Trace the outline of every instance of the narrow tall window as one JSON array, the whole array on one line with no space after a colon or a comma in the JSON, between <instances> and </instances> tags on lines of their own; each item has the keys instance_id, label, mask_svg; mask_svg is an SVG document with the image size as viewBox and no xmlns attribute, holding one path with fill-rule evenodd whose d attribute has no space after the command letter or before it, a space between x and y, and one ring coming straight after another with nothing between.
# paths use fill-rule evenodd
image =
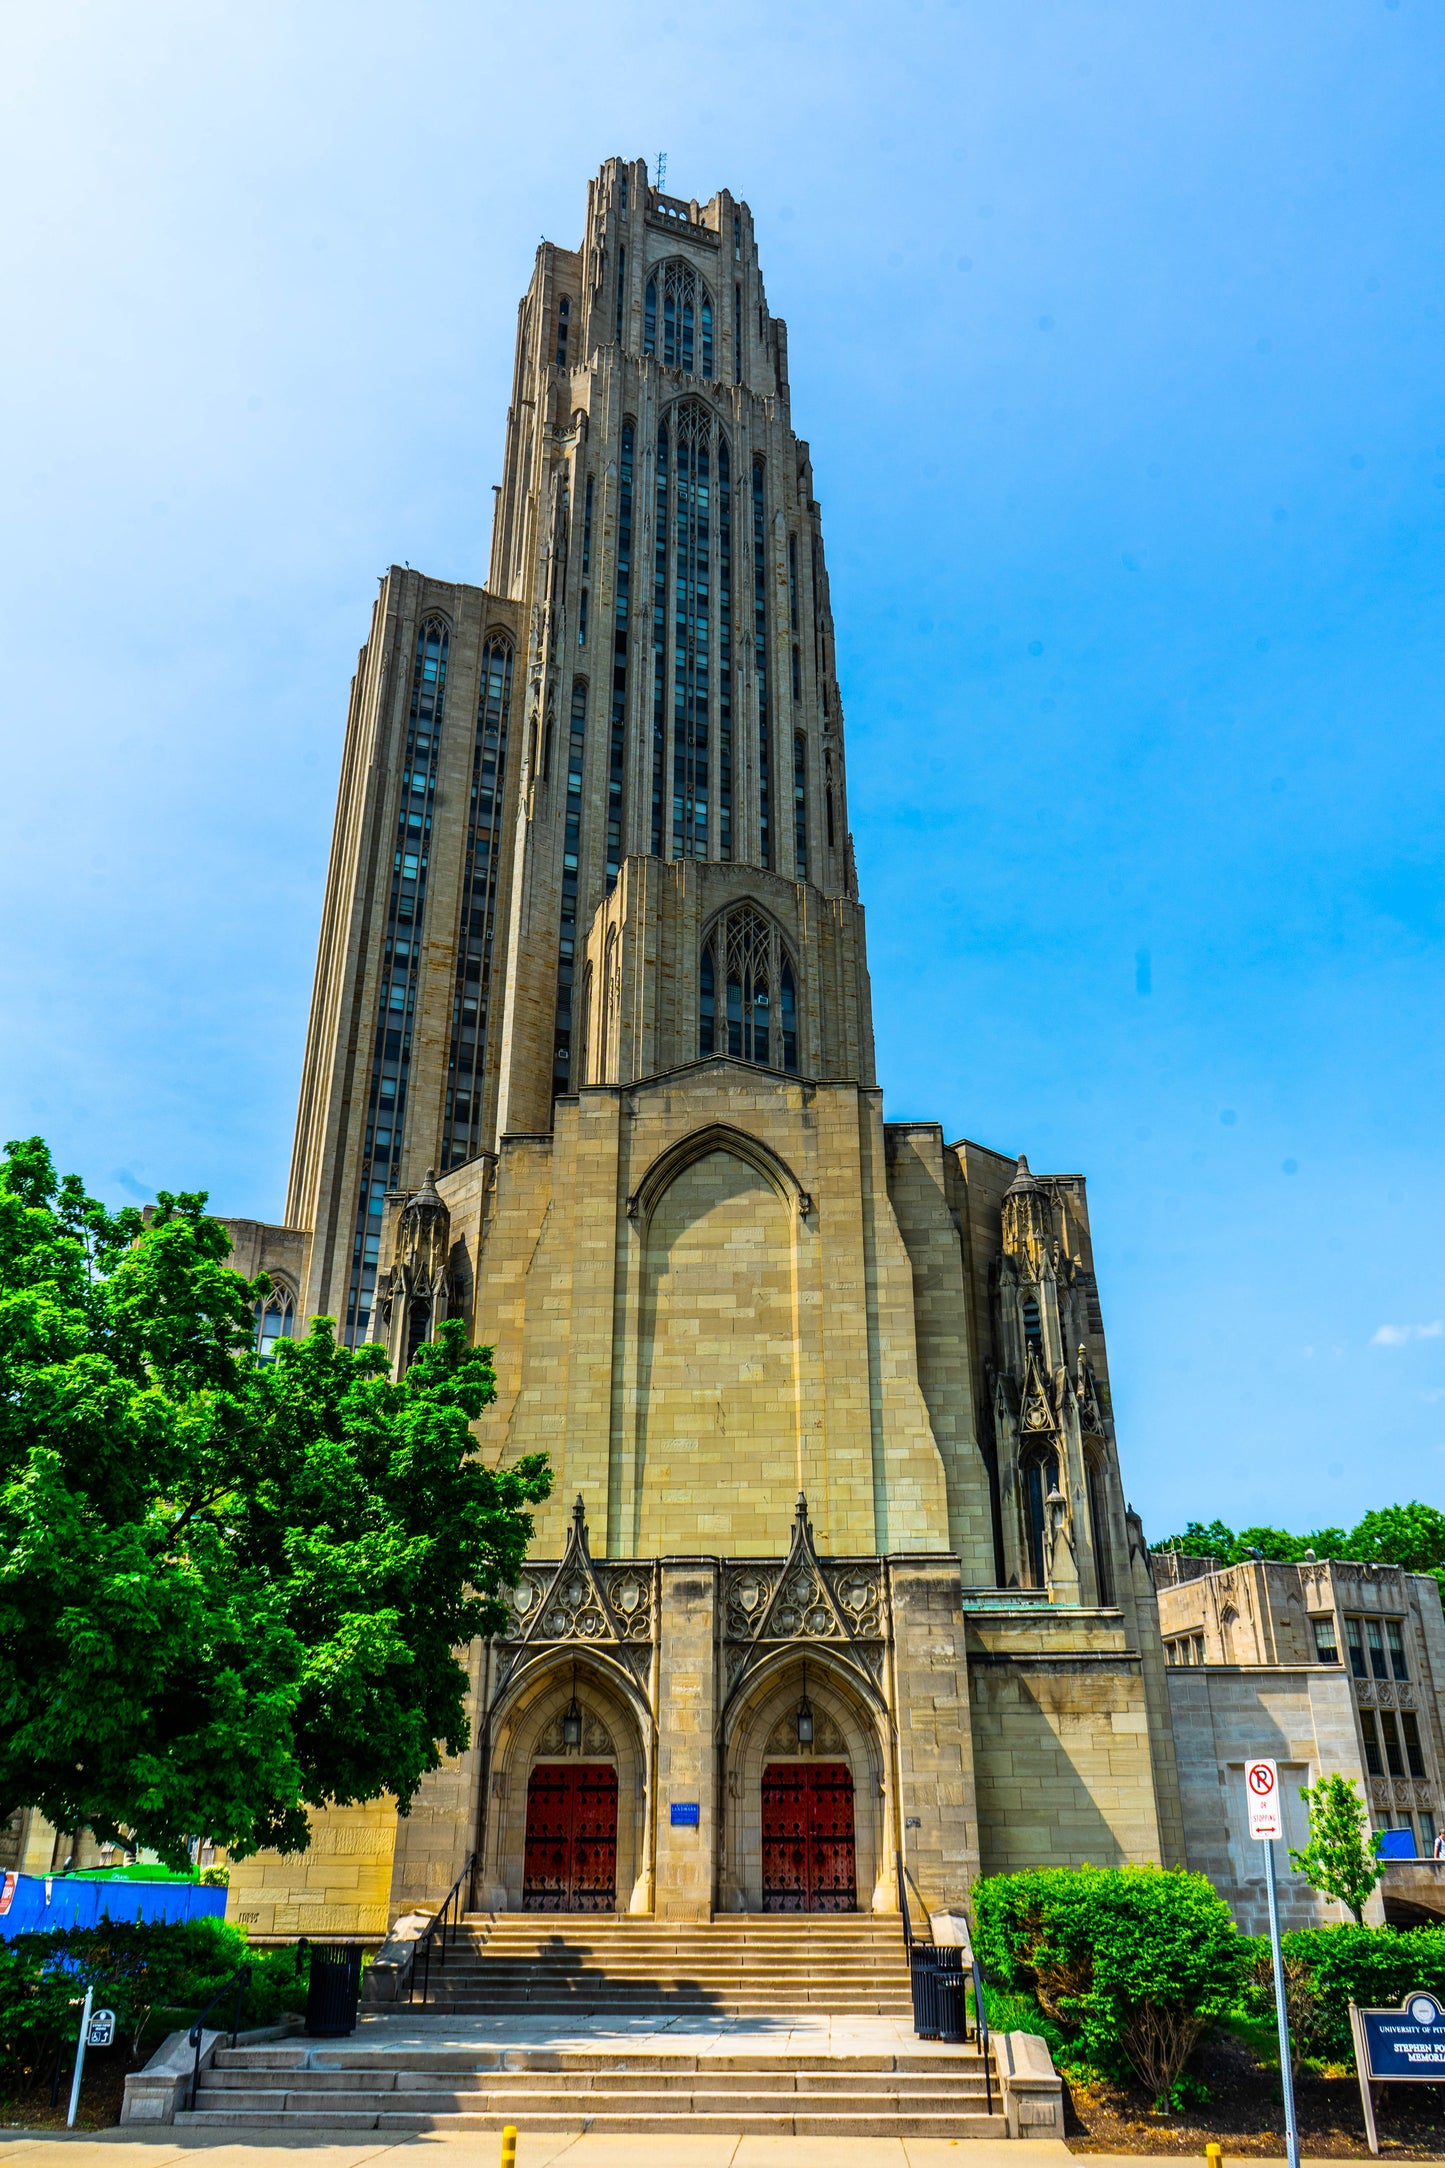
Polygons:
<instances>
[{"instance_id":1,"label":"narrow tall window","mask_svg":"<svg viewBox=\"0 0 1445 2168\"><path fill-rule=\"evenodd\" d=\"M1413 1711L1402 1711L1400 1718L1410 1775L1419 1780L1427 1777L1427 1769L1423 1752L1417 1716Z\"/></svg>"},{"instance_id":2,"label":"narrow tall window","mask_svg":"<svg viewBox=\"0 0 1445 2168\"><path fill-rule=\"evenodd\" d=\"M466 850L457 943L457 960L441 1165L446 1169L474 1158L481 1149L487 1027L491 988L496 903L503 829L503 808L513 672L513 648L506 635L494 631L484 640L474 735Z\"/></svg>"},{"instance_id":3,"label":"narrow tall window","mask_svg":"<svg viewBox=\"0 0 1445 2168\"><path fill-rule=\"evenodd\" d=\"M552 1089L553 1100L572 1088L573 994L575 980L583 781L587 701L587 681L577 678L572 690L566 784L561 910Z\"/></svg>"},{"instance_id":4,"label":"narrow tall window","mask_svg":"<svg viewBox=\"0 0 1445 2168\"><path fill-rule=\"evenodd\" d=\"M743 326L742 291L740 283L734 285L733 336L734 360L734 383L742 384L743 379Z\"/></svg>"},{"instance_id":5,"label":"narrow tall window","mask_svg":"<svg viewBox=\"0 0 1445 2168\"><path fill-rule=\"evenodd\" d=\"M1388 1674L1381 1623L1375 1617L1365 1621L1371 1669L1374 1677L1379 1680L1387 1679Z\"/></svg>"},{"instance_id":6,"label":"narrow tall window","mask_svg":"<svg viewBox=\"0 0 1445 2168\"><path fill-rule=\"evenodd\" d=\"M1047 1500L1054 1486L1056 1463L1051 1453L1031 1458L1025 1470L1025 1531L1033 1586L1042 1589L1047 1585Z\"/></svg>"},{"instance_id":7,"label":"narrow tall window","mask_svg":"<svg viewBox=\"0 0 1445 2168\"><path fill-rule=\"evenodd\" d=\"M669 529L670 433L666 422L659 426L655 473L654 557L652 627L653 676L652 737L651 853L660 858L664 852L664 805L666 782L666 651L668 606L667 579Z\"/></svg>"},{"instance_id":8,"label":"narrow tall window","mask_svg":"<svg viewBox=\"0 0 1445 2168\"><path fill-rule=\"evenodd\" d=\"M617 259L617 269L615 315L615 337L619 344L623 341L625 322L626 266L626 248L619 245Z\"/></svg>"},{"instance_id":9,"label":"narrow tall window","mask_svg":"<svg viewBox=\"0 0 1445 2168\"><path fill-rule=\"evenodd\" d=\"M628 212L629 200L629 190L627 173L623 172L620 178L620 213L625 216Z\"/></svg>"},{"instance_id":10,"label":"narrow tall window","mask_svg":"<svg viewBox=\"0 0 1445 2168\"><path fill-rule=\"evenodd\" d=\"M592 530L593 523L594 483L593 478L590 474L586 480L584 496L584 515L582 561L581 569L584 576L590 574L591 568Z\"/></svg>"},{"instance_id":11,"label":"narrow tall window","mask_svg":"<svg viewBox=\"0 0 1445 2168\"><path fill-rule=\"evenodd\" d=\"M665 366L711 379L714 374L714 319L711 295L691 264L674 258L649 276L644 301L644 354L659 355Z\"/></svg>"},{"instance_id":12,"label":"narrow tall window","mask_svg":"<svg viewBox=\"0 0 1445 2168\"><path fill-rule=\"evenodd\" d=\"M580 591L578 622L578 646L585 646L587 638L588 626L589 592L584 586Z\"/></svg>"},{"instance_id":13,"label":"narrow tall window","mask_svg":"<svg viewBox=\"0 0 1445 2168\"><path fill-rule=\"evenodd\" d=\"M788 570L789 616L790 630L796 634L799 625L798 604L798 575L796 534L790 533L788 537Z\"/></svg>"},{"instance_id":14,"label":"narrow tall window","mask_svg":"<svg viewBox=\"0 0 1445 2168\"><path fill-rule=\"evenodd\" d=\"M1338 1664L1339 1655L1334 1616L1316 1616L1313 1621L1316 1657L1320 1663Z\"/></svg>"},{"instance_id":15,"label":"narrow tall window","mask_svg":"<svg viewBox=\"0 0 1445 2168\"><path fill-rule=\"evenodd\" d=\"M607 853L607 886L610 891L617 881L622 855L628 671L628 643L631 554L633 537L633 495L635 444L635 426L630 418L623 423L619 469L618 541L610 730Z\"/></svg>"},{"instance_id":16,"label":"narrow tall window","mask_svg":"<svg viewBox=\"0 0 1445 2168\"><path fill-rule=\"evenodd\" d=\"M1036 1297L1030 1294L1023 1297L1022 1312L1024 1335L1027 1348L1041 1361L1043 1356L1043 1341L1040 1308Z\"/></svg>"},{"instance_id":17,"label":"narrow tall window","mask_svg":"<svg viewBox=\"0 0 1445 2168\"><path fill-rule=\"evenodd\" d=\"M274 1360L277 1344L280 1339L294 1337L295 1300L289 1289L277 1281L273 1286L270 1294L256 1303L253 1310L255 1329L254 1348L257 1361L264 1363Z\"/></svg>"},{"instance_id":18,"label":"narrow tall window","mask_svg":"<svg viewBox=\"0 0 1445 2168\"><path fill-rule=\"evenodd\" d=\"M1087 1478L1089 1510L1099 1602L1105 1606L1113 1606L1113 1597L1108 1524L1104 1500L1104 1485L1102 1472L1092 1456L1087 1460Z\"/></svg>"},{"instance_id":19,"label":"narrow tall window","mask_svg":"<svg viewBox=\"0 0 1445 2168\"><path fill-rule=\"evenodd\" d=\"M802 880L807 878L808 868L807 826L807 747L805 734L801 731L794 733L794 755L793 770L795 878Z\"/></svg>"},{"instance_id":20,"label":"narrow tall window","mask_svg":"<svg viewBox=\"0 0 1445 2168\"><path fill-rule=\"evenodd\" d=\"M757 686L758 716L758 771L759 859L763 868L772 866L768 626L766 558L765 486L763 461L755 460L752 471L752 521L754 608L754 656Z\"/></svg>"},{"instance_id":21,"label":"narrow tall window","mask_svg":"<svg viewBox=\"0 0 1445 2168\"><path fill-rule=\"evenodd\" d=\"M1391 1619L1384 1622L1391 1668L1394 1679L1401 1681L1408 1680L1409 1674L1400 1621Z\"/></svg>"},{"instance_id":22,"label":"narrow tall window","mask_svg":"<svg viewBox=\"0 0 1445 2168\"><path fill-rule=\"evenodd\" d=\"M1372 1710L1361 1710L1360 1719L1367 1773L1374 1776L1382 1776L1384 1772L1377 1735L1375 1715Z\"/></svg>"},{"instance_id":23,"label":"narrow tall window","mask_svg":"<svg viewBox=\"0 0 1445 2168\"><path fill-rule=\"evenodd\" d=\"M733 215L733 236L734 256L735 262L741 262L742 256L741 229L741 221L740 214L736 212Z\"/></svg>"},{"instance_id":24,"label":"narrow tall window","mask_svg":"<svg viewBox=\"0 0 1445 2168\"><path fill-rule=\"evenodd\" d=\"M740 1061L797 1073L796 982L793 967L776 925L749 903L738 903L722 914L707 932L699 960L699 1055L721 1053Z\"/></svg>"},{"instance_id":25,"label":"narrow tall window","mask_svg":"<svg viewBox=\"0 0 1445 2168\"><path fill-rule=\"evenodd\" d=\"M563 297L559 305L555 359L556 366L560 368L567 366L571 303L569 298Z\"/></svg>"},{"instance_id":26,"label":"narrow tall window","mask_svg":"<svg viewBox=\"0 0 1445 2168\"><path fill-rule=\"evenodd\" d=\"M644 300L644 329L643 350L645 355L654 356L656 352L657 312L657 291L655 278L649 278L646 286Z\"/></svg>"},{"instance_id":27,"label":"narrow tall window","mask_svg":"<svg viewBox=\"0 0 1445 2168\"><path fill-rule=\"evenodd\" d=\"M1381 1711L1380 1723L1388 1772L1392 1777L1403 1777L1406 1771L1401 1750L1396 1714L1390 1710Z\"/></svg>"},{"instance_id":28,"label":"narrow tall window","mask_svg":"<svg viewBox=\"0 0 1445 2168\"><path fill-rule=\"evenodd\" d=\"M732 483L730 453L726 438L719 429L717 452L718 501L718 691L717 764L718 858L726 860L733 856L733 749L732 726L733 686L732 568Z\"/></svg>"},{"instance_id":29,"label":"narrow tall window","mask_svg":"<svg viewBox=\"0 0 1445 2168\"><path fill-rule=\"evenodd\" d=\"M414 655L405 753L379 976L378 1000L370 1058L370 1092L355 1214L344 1336L353 1347L366 1338L373 1306L384 1194L400 1174L411 1050L411 1032L419 986L422 932L438 756L444 722L450 633L442 619L429 618L419 628Z\"/></svg>"},{"instance_id":30,"label":"narrow tall window","mask_svg":"<svg viewBox=\"0 0 1445 2168\"><path fill-rule=\"evenodd\" d=\"M1352 1676L1362 1679L1368 1676L1363 1641L1361 1620L1357 1617L1346 1617L1345 1624Z\"/></svg>"}]
</instances>

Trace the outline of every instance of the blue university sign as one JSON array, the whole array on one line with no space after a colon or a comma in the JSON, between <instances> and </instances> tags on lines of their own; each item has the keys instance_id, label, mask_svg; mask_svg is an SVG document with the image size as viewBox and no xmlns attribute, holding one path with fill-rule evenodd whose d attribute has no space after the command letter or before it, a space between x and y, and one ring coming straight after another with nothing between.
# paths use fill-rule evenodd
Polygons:
<instances>
[{"instance_id":1,"label":"blue university sign","mask_svg":"<svg viewBox=\"0 0 1445 2168\"><path fill-rule=\"evenodd\" d=\"M1371 2088L1372 2082L1445 2081L1445 2006L1431 1993L1419 1989L1407 1995L1399 2009L1365 2009L1351 2004L1350 2013L1367 2138L1372 2155L1380 2152Z\"/></svg>"}]
</instances>

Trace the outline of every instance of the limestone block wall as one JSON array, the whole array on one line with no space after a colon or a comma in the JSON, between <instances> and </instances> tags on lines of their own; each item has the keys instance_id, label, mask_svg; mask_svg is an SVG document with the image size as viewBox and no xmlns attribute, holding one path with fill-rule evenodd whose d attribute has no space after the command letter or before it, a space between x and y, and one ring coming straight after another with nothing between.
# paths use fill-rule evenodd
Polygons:
<instances>
[{"instance_id":1,"label":"limestone block wall","mask_svg":"<svg viewBox=\"0 0 1445 2168\"><path fill-rule=\"evenodd\" d=\"M960 1907L980 1868L980 1806L960 1578L954 1559L890 1558L888 1567L894 1645L890 1655L900 1835L911 1900L920 1897L927 1911Z\"/></svg>"},{"instance_id":2,"label":"limestone block wall","mask_svg":"<svg viewBox=\"0 0 1445 2168\"><path fill-rule=\"evenodd\" d=\"M1163 1863L1142 1667L1117 1612L1042 1606L967 1610L967 1640L982 1874L1042 1865Z\"/></svg>"},{"instance_id":3,"label":"limestone block wall","mask_svg":"<svg viewBox=\"0 0 1445 2168\"><path fill-rule=\"evenodd\" d=\"M1262 1844L1248 1836L1244 1814L1243 1769L1246 1759L1263 1755L1279 1762L1287 1836L1275 1853L1284 1925L1312 1926L1342 1919L1340 1908L1328 1906L1287 1865L1284 1852L1307 1841L1307 1811L1298 1796L1299 1786L1335 1772L1354 1779L1364 1795L1368 1789L1361 1766L1349 1683L1342 1672L1330 1667L1243 1665L1169 1668L1166 1674L1180 1779L1188 1867L1206 1874L1230 1903L1243 1930L1261 1934L1268 1928ZM1366 1915L1377 1923L1384 1915L1378 1895Z\"/></svg>"},{"instance_id":4,"label":"limestone block wall","mask_svg":"<svg viewBox=\"0 0 1445 2168\"><path fill-rule=\"evenodd\" d=\"M393 1801L380 1800L360 1806L333 1808L312 1814L310 1848L292 1856L267 1850L231 1864L226 1917L248 1928L253 1940L292 1939L299 1935L383 1938L389 1922L393 1861L398 1821Z\"/></svg>"}]
</instances>

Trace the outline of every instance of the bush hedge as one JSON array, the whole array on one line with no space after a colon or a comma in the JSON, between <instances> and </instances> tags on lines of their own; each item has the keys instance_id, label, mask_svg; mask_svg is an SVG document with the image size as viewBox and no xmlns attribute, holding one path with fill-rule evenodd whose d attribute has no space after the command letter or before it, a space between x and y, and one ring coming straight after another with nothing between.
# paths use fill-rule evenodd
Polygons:
<instances>
[{"instance_id":1,"label":"bush hedge","mask_svg":"<svg viewBox=\"0 0 1445 2168\"><path fill-rule=\"evenodd\" d=\"M1286 1933L1282 1938L1293 2049L1297 2058L1352 2059L1353 2047L1348 2011L1350 2002L1367 2007L1397 2007L1412 1988L1423 1988L1445 2001L1445 1928L1392 1929L1342 1924ZM1274 2016L1273 1982L1268 1938L1258 1938L1244 2005L1254 2015Z\"/></svg>"},{"instance_id":2,"label":"bush hedge","mask_svg":"<svg viewBox=\"0 0 1445 2168\"><path fill-rule=\"evenodd\" d=\"M171 1923L102 1922L94 1926L20 1935L0 1944L0 2089L12 2094L49 2077L57 2054L67 2054L79 2023L75 2005L88 1986L94 1987L96 2006L113 2007L133 2058L149 2033L189 2024L239 1964L249 1963L253 1969L242 1998L240 2021L245 2026L265 2024L305 2005L305 1964L295 1945L252 1952L241 1929L218 1919ZM232 2003L229 1996L216 2017L229 2024Z\"/></svg>"},{"instance_id":3,"label":"bush hedge","mask_svg":"<svg viewBox=\"0 0 1445 2168\"><path fill-rule=\"evenodd\" d=\"M974 1888L977 1947L987 1974L1000 1988L1028 1988L1089 2063L1113 2076L1134 2075L1156 2099L1170 2095L1205 2025L1239 2006L1252 1954L1250 1942L1239 1934L1229 1908L1203 1875L1151 1867L1044 1869L983 1879Z\"/></svg>"}]
</instances>

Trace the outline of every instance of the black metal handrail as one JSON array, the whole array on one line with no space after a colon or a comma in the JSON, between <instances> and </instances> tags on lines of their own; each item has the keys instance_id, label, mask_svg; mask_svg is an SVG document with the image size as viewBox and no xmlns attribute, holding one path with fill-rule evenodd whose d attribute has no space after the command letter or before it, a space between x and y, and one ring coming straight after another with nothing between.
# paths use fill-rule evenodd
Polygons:
<instances>
[{"instance_id":1,"label":"black metal handrail","mask_svg":"<svg viewBox=\"0 0 1445 2168\"><path fill-rule=\"evenodd\" d=\"M205 2018L235 1982L235 1996L232 2013L231 2046L236 2047L240 2009L246 1986L252 1974L252 1966L247 1962L238 1967L224 1982L199 2013L190 2031L189 2043L195 2051L190 2096L190 2110L195 2111L199 2085L201 2048Z\"/></svg>"},{"instance_id":2,"label":"black metal handrail","mask_svg":"<svg viewBox=\"0 0 1445 2168\"><path fill-rule=\"evenodd\" d=\"M986 2011L984 1977L970 1937L969 1953L971 1965L975 2008L975 2027L977 2046L983 2058L986 2089L986 2110L991 2115L993 2111L992 2100L992 2065L990 2033Z\"/></svg>"},{"instance_id":3,"label":"black metal handrail","mask_svg":"<svg viewBox=\"0 0 1445 2168\"><path fill-rule=\"evenodd\" d=\"M433 1949L438 1951L440 1965L444 1967L449 1946L454 1945L460 1927L463 1910L461 1895L464 1885L469 1884L475 1860L475 1853L470 1855L447 1895L414 1945L408 1987L408 2003L417 2001L417 1977L419 1964L422 1974L420 2001L425 2006L429 1996L430 1970Z\"/></svg>"},{"instance_id":4,"label":"black metal handrail","mask_svg":"<svg viewBox=\"0 0 1445 2168\"><path fill-rule=\"evenodd\" d=\"M905 1950L912 1950L913 1938L902 1853L899 1848L896 1852L896 1865L898 1892Z\"/></svg>"}]
</instances>

